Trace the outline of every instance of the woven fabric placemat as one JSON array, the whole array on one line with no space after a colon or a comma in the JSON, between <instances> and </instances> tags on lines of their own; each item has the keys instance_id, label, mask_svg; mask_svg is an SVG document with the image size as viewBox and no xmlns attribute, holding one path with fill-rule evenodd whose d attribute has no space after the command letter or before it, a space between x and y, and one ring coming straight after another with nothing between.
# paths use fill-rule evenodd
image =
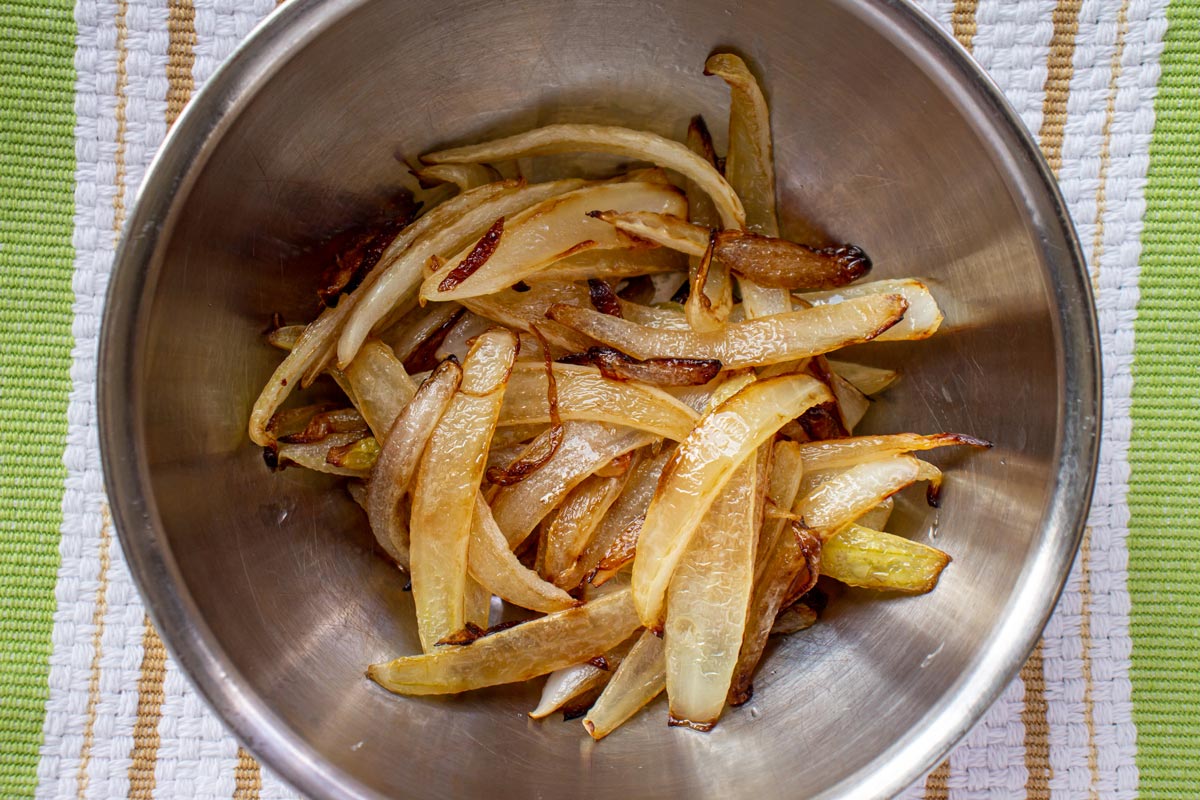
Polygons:
<instances>
[{"instance_id":1,"label":"woven fabric placemat","mask_svg":"<svg viewBox=\"0 0 1200 800\"><path fill-rule=\"evenodd\" d=\"M0 659L0 797L89 798L290 798L295 795L237 743L192 691L145 615L111 529L99 465L94 403L98 323L116 240L147 163L186 101L251 29L274 9L274 0L15 0L0 0ZM1200 797L1200 520L1194 454L1200 441L1200 321L1200 0L930 0L925 9L988 70L1038 140L1060 181L1092 271L1103 342L1105 410L1101 463L1088 536L1058 609L1031 660L981 723L940 766L904 794L910 798Z\"/></svg>"}]
</instances>

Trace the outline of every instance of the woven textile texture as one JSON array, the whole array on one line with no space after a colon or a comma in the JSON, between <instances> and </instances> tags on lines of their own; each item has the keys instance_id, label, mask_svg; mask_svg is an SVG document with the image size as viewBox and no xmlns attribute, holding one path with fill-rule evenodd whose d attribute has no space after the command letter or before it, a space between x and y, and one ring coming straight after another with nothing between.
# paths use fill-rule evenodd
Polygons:
<instances>
[{"instance_id":1,"label":"woven textile texture","mask_svg":"<svg viewBox=\"0 0 1200 800\"><path fill-rule=\"evenodd\" d=\"M72 254L71 243L72 186L75 169L72 102L74 77L71 65L74 26L69 3L25 0L0 5L0 191L0 297L32 299L0 304L0 496L0 795L32 791L41 735L42 711L47 695L46 674L61 517L60 502L64 474L62 448L67 426L65 412L69 386Z\"/></svg>"},{"instance_id":2,"label":"woven textile texture","mask_svg":"<svg viewBox=\"0 0 1200 800\"><path fill-rule=\"evenodd\" d=\"M145 612L112 530L103 489L94 404L100 317L116 242L148 163L182 108L244 37L275 8L274 0L77 0L0 0L0 420L0 767L0 798L292 798L295 794L235 741L202 702L169 656ZM989 72L1045 152L1077 226L1095 289L1104 361L1104 434L1090 526L1061 602L1028 664L983 719L941 765L902 794L909 799L1200 797L1200 632L1200 526L1190 457L1200 436L1196 422L1200 213L1200 0L1066 0L920 0L920 5Z\"/></svg>"},{"instance_id":3,"label":"woven textile texture","mask_svg":"<svg viewBox=\"0 0 1200 800\"><path fill-rule=\"evenodd\" d=\"M1200 436L1195 423L1200 395L1200 320L1200 283L1197 278L1200 261L1200 5L1172 6L1157 107L1141 273L1142 298L1135 328L1136 354L1130 500L1131 530L1136 536L1131 552L1132 628L1138 640L1133 666L1140 762L1143 766L1145 787L1162 797L1200 797L1200 745L1194 736L1180 735L1183 730L1195 732L1200 715L1200 585L1197 581L1197 565L1200 561L1200 488L1195 461Z\"/></svg>"}]
</instances>

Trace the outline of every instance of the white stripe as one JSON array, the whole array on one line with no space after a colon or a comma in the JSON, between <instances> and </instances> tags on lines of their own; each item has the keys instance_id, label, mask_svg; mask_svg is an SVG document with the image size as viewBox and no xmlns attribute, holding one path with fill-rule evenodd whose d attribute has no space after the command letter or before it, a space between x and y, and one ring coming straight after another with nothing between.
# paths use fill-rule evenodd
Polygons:
<instances>
[{"instance_id":1,"label":"white stripe","mask_svg":"<svg viewBox=\"0 0 1200 800\"><path fill-rule=\"evenodd\" d=\"M138 702L137 694L144 629L144 610L118 547L114 544L101 664L100 689L92 757L89 766L88 797L100 800L127 795L129 787L128 769ZM149 160L165 134L166 67L168 38L165 0L130 0L126 12L126 57L125 208L130 207ZM89 442L89 455L98 461L99 451L94 436ZM107 284L108 270L104 270L102 283Z\"/></svg>"},{"instance_id":2,"label":"white stripe","mask_svg":"<svg viewBox=\"0 0 1200 800\"><path fill-rule=\"evenodd\" d=\"M1134 341L1133 326L1138 298L1139 262L1150 142L1154 121L1154 98L1160 72L1159 62L1166 25L1166 0L1132 0L1110 143L1111 160L1106 185L1106 211L1097 303L1103 348L1105 412L1099 476L1108 490L1098 494L1092 515L1093 528L1091 586L1094 697L1101 797L1132 800L1137 794L1136 731L1133 723L1129 674L1131 643L1128 630L1130 602L1126 584L1128 555L1127 545L1129 514L1126 498L1129 476L1128 458Z\"/></svg>"},{"instance_id":3,"label":"white stripe","mask_svg":"<svg viewBox=\"0 0 1200 800\"><path fill-rule=\"evenodd\" d=\"M99 565L102 487L96 444L94 398L97 338L106 276L111 264L113 241L113 189L115 177L117 60L116 56L115 3L110 0L80 0L76 9L76 160L75 189L73 302L71 388L67 411L67 440L63 457L66 470L60 548L60 564L55 591L56 606L49 663L49 697L46 705L36 798L75 798L87 705L92 656L91 642Z\"/></svg>"}]
</instances>

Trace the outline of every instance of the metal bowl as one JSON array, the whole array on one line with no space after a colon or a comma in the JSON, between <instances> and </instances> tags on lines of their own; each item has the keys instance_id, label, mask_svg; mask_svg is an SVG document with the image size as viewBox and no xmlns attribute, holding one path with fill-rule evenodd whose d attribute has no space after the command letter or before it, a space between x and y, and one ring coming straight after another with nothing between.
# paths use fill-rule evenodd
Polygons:
<instances>
[{"instance_id":1,"label":"metal bowl","mask_svg":"<svg viewBox=\"0 0 1200 800\"><path fill-rule=\"evenodd\" d=\"M988 79L924 16L902 2L827 0L804 2L486 0L289 0L219 71L179 120L149 173L129 221L109 291L101 351L100 418L106 480L125 552L164 640L204 696L249 747L297 789L314 797L884 797L912 782L968 730L1017 671L1053 607L1077 547L1093 481L1099 414L1097 335L1083 261L1061 198L1034 144ZM706 55L718 48L738 49L761 70L772 106L782 217L866 247L879 275L929 277L948 314L943 332L927 342L866 347L857 358L903 367L904 376L868 417L873 430L964 431L997 442L989 453L940 455L949 475L940 511L914 497L900 502L899 531L948 550L955 559L932 595L904 599L847 592L815 629L773 644L749 705L729 711L709 735L667 728L661 704L598 744L577 725L527 720L538 686L505 687L447 699L404 699L387 694L363 678L367 663L419 650L404 582L374 551L360 511L324 477L295 470L270 475L244 433L251 403L277 359L259 335L273 310L296 322L313 314L314 275L289 265L296 250L378 206L405 174L402 155L563 120L616 122L678 136L698 110L723 129L727 89L700 73Z\"/></svg>"}]
</instances>

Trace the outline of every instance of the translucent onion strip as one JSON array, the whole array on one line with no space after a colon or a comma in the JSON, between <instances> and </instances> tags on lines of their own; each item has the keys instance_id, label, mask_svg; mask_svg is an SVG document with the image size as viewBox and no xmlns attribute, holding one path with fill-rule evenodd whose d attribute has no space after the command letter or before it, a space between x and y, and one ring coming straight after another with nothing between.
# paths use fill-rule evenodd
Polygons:
<instances>
[{"instance_id":1,"label":"translucent onion strip","mask_svg":"<svg viewBox=\"0 0 1200 800\"><path fill-rule=\"evenodd\" d=\"M620 644L637 629L639 623L627 588L593 600L582 606L564 610L487 635L467 645L441 647L429 654L398 658L388 663L374 664L368 668L368 677L393 693L411 695L450 694L496 685L526 680L590 659Z\"/></svg>"},{"instance_id":2,"label":"translucent onion strip","mask_svg":"<svg viewBox=\"0 0 1200 800\"><path fill-rule=\"evenodd\" d=\"M665 392L650 386L608 380L592 367L555 364L553 369L557 385L559 414L563 420L590 420L624 425L678 441L687 435L698 417L691 409ZM514 368L501 411L500 425L516 425L549 422L549 410L546 392L546 375L540 364L521 362Z\"/></svg>"},{"instance_id":3,"label":"translucent onion strip","mask_svg":"<svg viewBox=\"0 0 1200 800\"><path fill-rule=\"evenodd\" d=\"M476 245L471 244L456 254L449 254L446 268L428 276L421 288L421 298L432 301L450 301L490 294L535 275L545 267L577 253L594 249L630 248L639 245L638 241L589 216L588 212L597 208L634 209L681 213L687 204L678 190L669 185L640 182L619 182L588 186L547 199L505 220L494 251L468 276L453 285L447 285L446 274L470 257Z\"/></svg>"},{"instance_id":4,"label":"translucent onion strip","mask_svg":"<svg viewBox=\"0 0 1200 800\"><path fill-rule=\"evenodd\" d=\"M645 631L623 661L601 695L584 718L583 725L591 737L596 740L604 738L657 696L665 687L666 671L663 640L649 631Z\"/></svg>"},{"instance_id":5,"label":"translucent onion strip","mask_svg":"<svg viewBox=\"0 0 1200 800\"><path fill-rule=\"evenodd\" d=\"M725 326L721 331L707 333L647 328L625 320L575 306L556 305L548 313L553 320L639 359L666 358L671 357L717 359L727 369L774 364L783 361L791 361L872 340L901 320L908 305L900 295L873 295L838 304L811 308Z\"/></svg>"},{"instance_id":6,"label":"translucent onion strip","mask_svg":"<svg viewBox=\"0 0 1200 800\"><path fill-rule=\"evenodd\" d=\"M788 420L793 419L815 404L832 399L826 386L806 375L787 375L753 382L705 415L676 451L663 474L641 530L633 574L634 594L640 616L647 628L656 629L661 625L664 597L670 580L700 521L735 470Z\"/></svg>"},{"instance_id":7,"label":"translucent onion strip","mask_svg":"<svg viewBox=\"0 0 1200 800\"><path fill-rule=\"evenodd\" d=\"M489 162L539 155L586 152L603 152L627 158L647 161L680 173L697 184L712 198L726 228L742 228L745 224L745 212L738 196L716 169L702 157L692 152L684 145L652 133L611 126L576 124L555 124L489 142L440 151L423 156L422 160L429 164L444 163Z\"/></svg>"}]
</instances>

